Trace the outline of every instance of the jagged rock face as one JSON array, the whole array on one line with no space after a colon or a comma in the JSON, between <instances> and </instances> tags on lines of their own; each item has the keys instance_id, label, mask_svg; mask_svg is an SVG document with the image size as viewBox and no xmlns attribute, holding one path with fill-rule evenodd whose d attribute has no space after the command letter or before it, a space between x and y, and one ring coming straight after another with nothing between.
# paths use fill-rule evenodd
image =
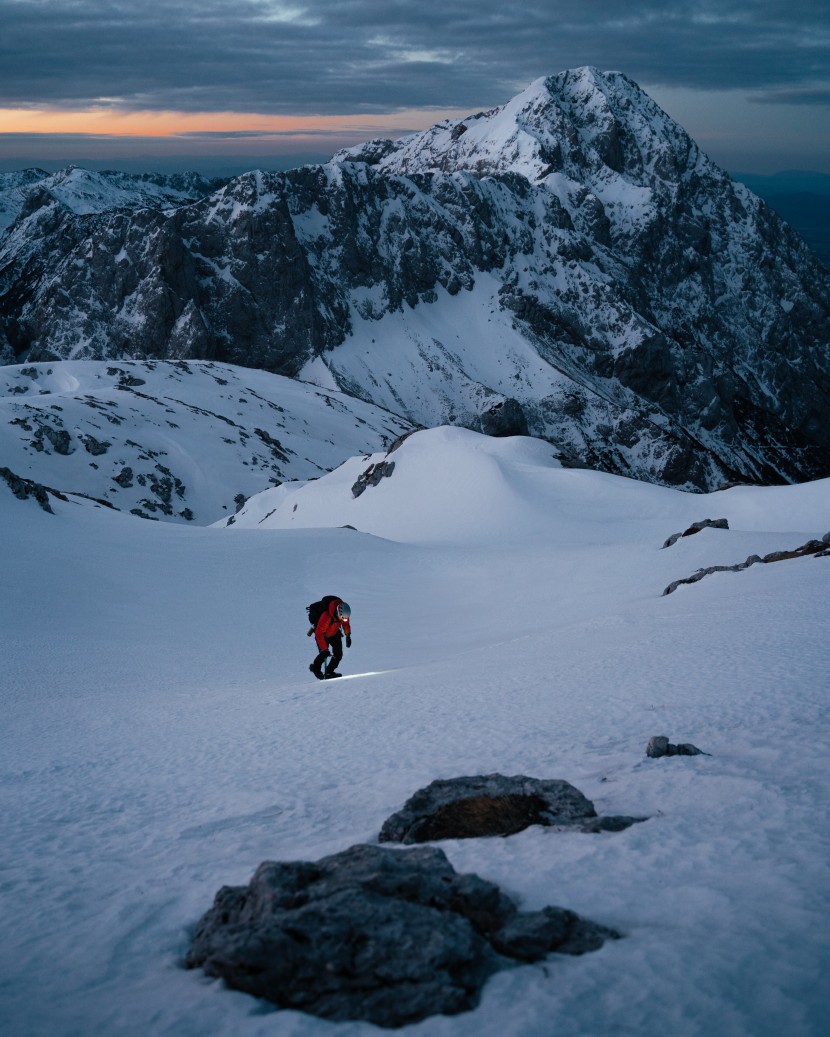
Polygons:
<instances>
[{"instance_id":1,"label":"jagged rock face","mask_svg":"<svg viewBox=\"0 0 830 1037\"><path fill-rule=\"evenodd\" d=\"M330 382L427 426L448 422L480 429L501 409L512 416L510 427L552 440L565 460L674 485L711 489L728 480L776 482L830 474L830 286L827 273L802 242L763 203L707 159L690 138L624 75L581 69L538 81L503 108L439 125L399 141L376 141L340 154L327 166L239 177L209 197L177 209L78 215L47 193L34 193L0 245L0 331L13 351L33 358L146 356L212 358Z\"/></svg>"},{"instance_id":2,"label":"jagged rock face","mask_svg":"<svg viewBox=\"0 0 830 1037\"><path fill-rule=\"evenodd\" d=\"M0 232L12 224L23 207L26 198L32 187L48 177L43 170L33 169L28 169L11 173L0 173Z\"/></svg>"}]
</instances>

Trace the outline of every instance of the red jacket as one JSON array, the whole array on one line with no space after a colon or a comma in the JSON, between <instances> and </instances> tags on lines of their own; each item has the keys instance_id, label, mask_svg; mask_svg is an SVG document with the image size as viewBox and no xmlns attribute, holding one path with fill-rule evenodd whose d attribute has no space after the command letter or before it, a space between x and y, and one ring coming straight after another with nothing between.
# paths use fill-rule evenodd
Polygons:
<instances>
[{"instance_id":1,"label":"red jacket","mask_svg":"<svg viewBox=\"0 0 830 1037\"><path fill-rule=\"evenodd\" d=\"M335 599L329 603L327 608L321 615L315 627L315 637L319 651L326 651L328 647L327 638L333 637L341 631L350 636L350 625L348 619L338 619L336 612L337 606L342 603L342 599Z\"/></svg>"}]
</instances>

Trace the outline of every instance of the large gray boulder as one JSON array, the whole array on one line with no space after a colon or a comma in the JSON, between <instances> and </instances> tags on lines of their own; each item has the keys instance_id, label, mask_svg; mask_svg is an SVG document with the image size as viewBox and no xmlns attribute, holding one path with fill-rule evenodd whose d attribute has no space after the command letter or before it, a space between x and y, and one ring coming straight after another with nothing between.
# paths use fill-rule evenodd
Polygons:
<instances>
[{"instance_id":1,"label":"large gray boulder","mask_svg":"<svg viewBox=\"0 0 830 1037\"><path fill-rule=\"evenodd\" d=\"M386 820L379 835L379 842L420 843L433 840L512 835L532 825L570 829L585 832L618 831L646 818L638 817L599 817L592 802L566 781L537 779L521 775L509 777L499 774L438 779L414 794L399 811Z\"/></svg>"},{"instance_id":2,"label":"large gray boulder","mask_svg":"<svg viewBox=\"0 0 830 1037\"><path fill-rule=\"evenodd\" d=\"M453 1014L473 1008L488 977L499 969L541 959L550 952L578 954L593 950L620 934L557 907L524 913L496 886L472 874L458 875L440 849L421 847L409 851L362 844L316 862L266 862L259 866L248 887L222 887L212 907L199 922L186 962L188 968L202 967L209 976L221 977L231 987L284 1006L333 1020L363 1019L380 1026L397 1027L437 1014Z\"/></svg>"}]
</instances>

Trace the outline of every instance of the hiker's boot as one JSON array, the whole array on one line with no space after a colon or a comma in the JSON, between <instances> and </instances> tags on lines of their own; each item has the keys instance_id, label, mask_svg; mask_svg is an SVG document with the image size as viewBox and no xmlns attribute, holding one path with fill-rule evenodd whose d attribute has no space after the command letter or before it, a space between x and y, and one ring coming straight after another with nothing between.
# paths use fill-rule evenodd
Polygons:
<instances>
[{"instance_id":1,"label":"hiker's boot","mask_svg":"<svg viewBox=\"0 0 830 1037\"><path fill-rule=\"evenodd\" d=\"M319 681L325 679L324 667L327 663L330 657L328 652L320 651L309 668L310 670Z\"/></svg>"}]
</instances>

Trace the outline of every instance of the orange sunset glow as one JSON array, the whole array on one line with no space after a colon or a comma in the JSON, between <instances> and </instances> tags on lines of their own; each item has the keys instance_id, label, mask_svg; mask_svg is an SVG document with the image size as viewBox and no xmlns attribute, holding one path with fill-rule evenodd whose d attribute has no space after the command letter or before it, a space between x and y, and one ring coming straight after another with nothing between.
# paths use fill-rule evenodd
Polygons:
<instances>
[{"instance_id":1,"label":"orange sunset glow","mask_svg":"<svg viewBox=\"0 0 830 1037\"><path fill-rule=\"evenodd\" d=\"M169 111L120 111L107 107L73 111L49 109L0 109L0 133L86 134L137 137L173 137L185 134L253 133L296 134L321 132L366 133L370 136L400 125L419 129L443 118L466 114L460 111L444 112L410 110L396 114L333 116L290 116L232 112L210 112L188 113Z\"/></svg>"}]
</instances>

